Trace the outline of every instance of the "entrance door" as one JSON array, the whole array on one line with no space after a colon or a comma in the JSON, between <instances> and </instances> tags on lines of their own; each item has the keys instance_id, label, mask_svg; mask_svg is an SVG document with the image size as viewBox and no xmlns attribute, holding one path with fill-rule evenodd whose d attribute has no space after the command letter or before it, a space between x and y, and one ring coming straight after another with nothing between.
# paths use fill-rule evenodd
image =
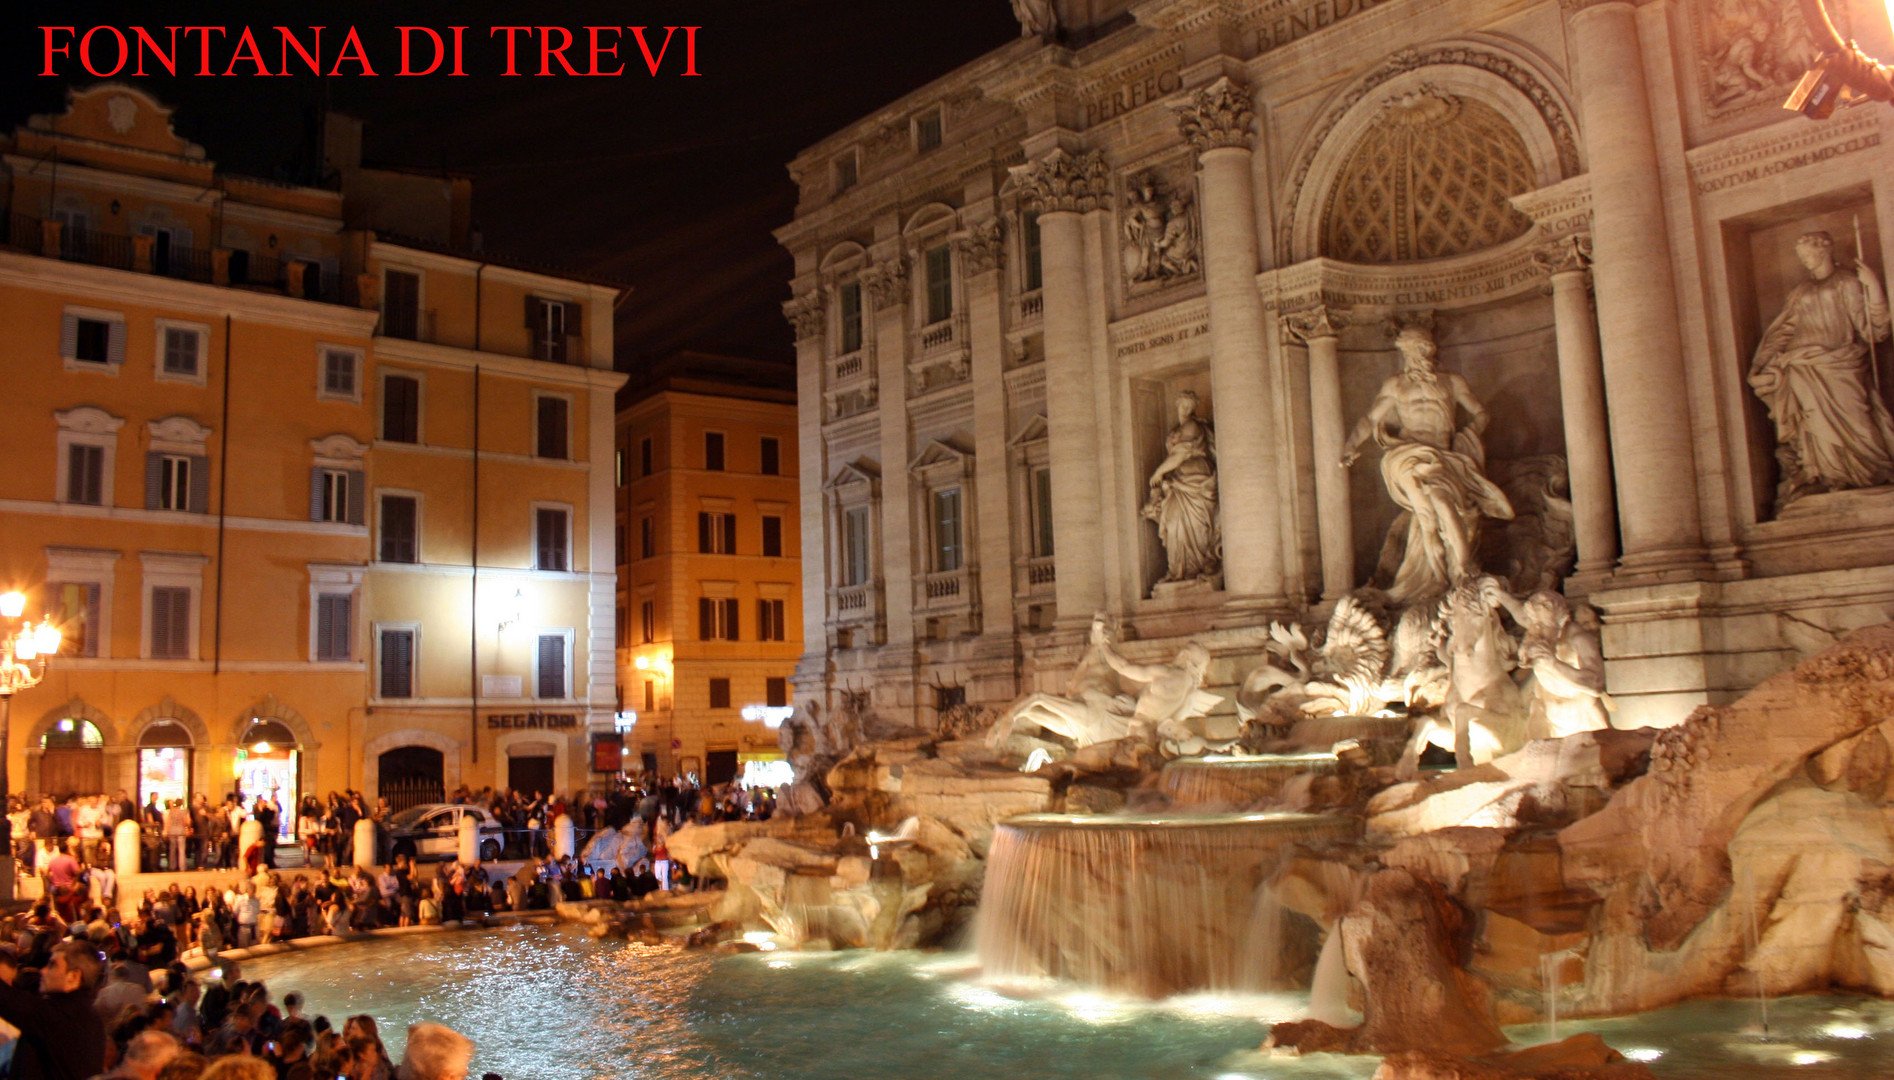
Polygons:
<instances>
[{"instance_id":1,"label":"entrance door","mask_svg":"<svg viewBox=\"0 0 1894 1080\"><path fill-rule=\"evenodd\" d=\"M41 790L57 797L73 794L89 795L101 793L104 788L103 751L98 749L46 749L41 760Z\"/></svg>"},{"instance_id":2,"label":"entrance door","mask_svg":"<svg viewBox=\"0 0 1894 1080\"><path fill-rule=\"evenodd\" d=\"M534 794L551 794L553 790L554 760L552 756L511 756L508 762L508 787L513 791L530 796Z\"/></svg>"},{"instance_id":3,"label":"entrance door","mask_svg":"<svg viewBox=\"0 0 1894 1080\"><path fill-rule=\"evenodd\" d=\"M733 750L707 750L706 755L706 763L705 782L711 786L728 783L736 779L738 768L738 751Z\"/></svg>"},{"instance_id":4,"label":"entrance door","mask_svg":"<svg viewBox=\"0 0 1894 1080\"><path fill-rule=\"evenodd\" d=\"M382 753L378 760L378 796L387 800L392 810L398 812L413 806L444 801L443 753L435 749L418 746L404 746Z\"/></svg>"}]
</instances>

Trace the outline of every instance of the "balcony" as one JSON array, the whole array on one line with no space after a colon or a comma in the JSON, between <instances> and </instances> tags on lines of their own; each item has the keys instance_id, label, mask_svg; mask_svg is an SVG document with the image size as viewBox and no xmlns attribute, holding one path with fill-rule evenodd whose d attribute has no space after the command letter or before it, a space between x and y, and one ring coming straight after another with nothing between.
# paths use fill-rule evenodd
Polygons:
<instances>
[{"instance_id":1,"label":"balcony","mask_svg":"<svg viewBox=\"0 0 1894 1080\"><path fill-rule=\"evenodd\" d=\"M835 383L849 382L866 374L868 363L866 350L859 350L834 359L831 371L831 381Z\"/></svg>"},{"instance_id":2,"label":"balcony","mask_svg":"<svg viewBox=\"0 0 1894 1080\"><path fill-rule=\"evenodd\" d=\"M1056 584L1056 570L1053 556L1018 559L1015 564L1015 595L1021 597L1049 595L1053 592Z\"/></svg>"},{"instance_id":3,"label":"balcony","mask_svg":"<svg viewBox=\"0 0 1894 1080\"><path fill-rule=\"evenodd\" d=\"M1011 323L1014 328L1020 328L1039 323L1043 317L1043 291L1035 290L1013 298Z\"/></svg>"},{"instance_id":4,"label":"balcony","mask_svg":"<svg viewBox=\"0 0 1894 1080\"><path fill-rule=\"evenodd\" d=\"M241 250L185 248L158 243L158 238L85 230L68 234L62 221L11 213L7 218L6 243L13 248L59 260L193 282L270 291L325 303L346 304L340 281L322 272L319 264L297 260L286 261Z\"/></svg>"},{"instance_id":5,"label":"balcony","mask_svg":"<svg viewBox=\"0 0 1894 1080\"><path fill-rule=\"evenodd\" d=\"M969 325L964 310L945 319L921 328L911 335L908 364L910 397L941 387L965 381L970 375Z\"/></svg>"},{"instance_id":6,"label":"balcony","mask_svg":"<svg viewBox=\"0 0 1894 1080\"><path fill-rule=\"evenodd\" d=\"M977 578L973 567L963 567L957 570L936 572L923 575L916 581L916 610L927 612L962 611L972 608L977 596Z\"/></svg>"}]
</instances>

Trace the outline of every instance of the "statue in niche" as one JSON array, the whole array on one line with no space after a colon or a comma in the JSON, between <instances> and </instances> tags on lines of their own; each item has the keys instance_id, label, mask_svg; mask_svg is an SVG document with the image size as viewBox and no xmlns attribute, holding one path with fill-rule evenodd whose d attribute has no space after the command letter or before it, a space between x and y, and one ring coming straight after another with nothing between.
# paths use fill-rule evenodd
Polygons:
<instances>
[{"instance_id":1,"label":"statue in niche","mask_svg":"<svg viewBox=\"0 0 1894 1080\"><path fill-rule=\"evenodd\" d=\"M1776 429L1781 477L1778 492L1778 509L1810 494L1894 484L1894 421L1870 377L1869 344L1889 337L1889 312L1883 286L1872 270L1857 257L1852 275L1837 272L1831 235L1819 230L1798 238L1795 251L1811 277L1791 290L1781 311L1765 332L1747 376L1749 384L1768 406Z\"/></svg>"},{"instance_id":2,"label":"statue in niche","mask_svg":"<svg viewBox=\"0 0 1894 1080\"><path fill-rule=\"evenodd\" d=\"M1403 512L1391 527L1389 545L1401 544L1401 556L1386 593L1397 606L1436 596L1476 575L1479 532L1483 517L1509 521L1514 513L1505 493L1484 475L1484 448L1481 438L1490 417L1461 376L1435 369L1436 346L1431 331L1418 325L1399 330L1395 343L1403 358L1403 370L1383 383L1368 414L1356 424L1345 445L1340 464L1347 469L1360 457L1360 446L1371 438L1384 450L1380 471L1391 497ZM1463 427L1456 421L1462 408L1469 418Z\"/></svg>"},{"instance_id":3,"label":"statue in niche","mask_svg":"<svg viewBox=\"0 0 1894 1080\"><path fill-rule=\"evenodd\" d=\"M1127 280L1134 283L1167 281L1197 272L1200 266L1198 235L1188 196L1183 190L1164 191L1154 175L1148 174L1128 194L1123 226L1123 263Z\"/></svg>"},{"instance_id":4,"label":"statue in niche","mask_svg":"<svg viewBox=\"0 0 1894 1080\"><path fill-rule=\"evenodd\" d=\"M1199 398L1187 389L1175 397L1176 425L1166 434L1166 456L1149 477L1147 502L1141 516L1156 523L1169 565L1163 583L1208 580L1220 572L1221 548L1213 425L1198 414Z\"/></svg>"},{"instance_id":5,"label":"statue in niche","mask_svg":"<svg viewBox=\"0 0 1894 1080\"><path fill-rule=\"evenodd\" d=\"M1516 616L1525 633L1517 654L1520 667L1530 671L1532 699L1526 738L1556 738L1610 727L1607 711L1615 707L1607 693L1603 655L1598 635L1577 621L1565 596L1548 589L1530 594Z\"/></svg>"},{"instance_id":6,"label":"statue in niche","mask_svg":"<svg viewBox=\"0 0 1894 1080\"><path fill-rule=\"evenodd\" d=\"M1056 35L1059 24L1058 15L1053 0L1012 0L1012 9L1022 28L1022 36L1048 38Z\"/></svg>"}]
</instances>

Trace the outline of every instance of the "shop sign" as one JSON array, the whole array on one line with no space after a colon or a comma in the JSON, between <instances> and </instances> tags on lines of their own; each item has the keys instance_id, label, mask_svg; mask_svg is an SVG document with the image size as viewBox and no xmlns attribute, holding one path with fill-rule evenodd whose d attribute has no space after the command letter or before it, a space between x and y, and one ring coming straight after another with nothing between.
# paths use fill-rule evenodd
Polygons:
<instances>
[{"instance_id":1,"label":"shop sign","mask_svg":"<svg viewBox=\"0 0 1894 1080\"><path fill-rule=\"evenodd\" d=\"M533 711L522 713L491 713L486 716L487 727L492 730L518 729L563 730L576 729L579 725L579 716L575 713L557 713Z\"/></svg>"},{"instance_id":2,"label":"shop sign","mask_svg":"<svg viewBox=\"0 0 1894 1080\"><path fill-rule=\"evenodd\" d=\"M592 772L605 773L615 773L621 770L623 761L623 740L621 735L615 734L595 734L592 738Z\"/></svg>"}]
</instances>

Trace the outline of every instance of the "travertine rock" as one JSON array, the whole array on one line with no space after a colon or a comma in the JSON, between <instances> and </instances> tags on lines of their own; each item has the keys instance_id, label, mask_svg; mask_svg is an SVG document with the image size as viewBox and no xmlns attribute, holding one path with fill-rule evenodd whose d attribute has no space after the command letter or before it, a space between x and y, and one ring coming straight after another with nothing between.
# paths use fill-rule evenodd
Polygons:
<instances>
[{"instance_id":1,"label":"travertine rock","mask_svg":"<svg viewBox=\"0 0 1894 1080\"><path fill-rule=\"evenodd\" d=\"M1364 899L1341 922L1348 969L1361 981L1365 995L1364 1022L1355 1035L1357 1047L1384 1052L1418 1049L1467 1055L1488 1053L1507 1044L1495 1020L1485 986L1464 970L1465 913L1434 883L1399 869L1383 871L1369 881Z\"/></svg>"}]
</instances>

